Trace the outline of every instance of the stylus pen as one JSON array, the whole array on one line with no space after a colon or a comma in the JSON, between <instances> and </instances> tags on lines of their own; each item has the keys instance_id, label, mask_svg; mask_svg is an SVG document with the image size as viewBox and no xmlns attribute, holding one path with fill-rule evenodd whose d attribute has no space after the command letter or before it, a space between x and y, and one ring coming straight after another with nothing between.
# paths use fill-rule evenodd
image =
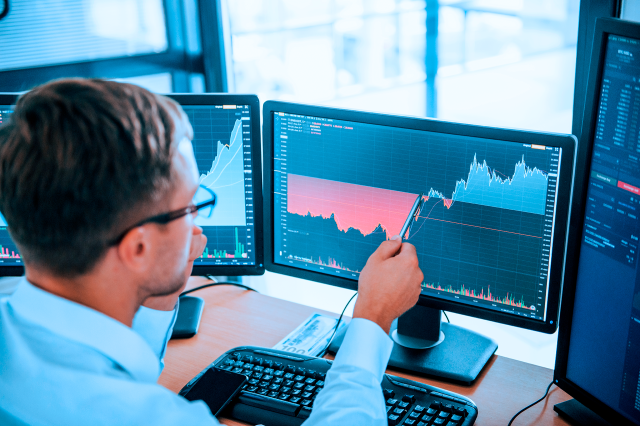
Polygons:
<instances>
[{"instance_id":1,"label":"stylus pen","mask_svg":"<svg viewBox=\"0 0 640 426\"><path fill-rule=\"evenodd\" d=\"M423 197L423 192L421 192L416 199L412 208L401 230L400 235L403 240L405 235L410 228L417 215L419 214L419 209L422 203Z\"/></svg>"}]
</instances>

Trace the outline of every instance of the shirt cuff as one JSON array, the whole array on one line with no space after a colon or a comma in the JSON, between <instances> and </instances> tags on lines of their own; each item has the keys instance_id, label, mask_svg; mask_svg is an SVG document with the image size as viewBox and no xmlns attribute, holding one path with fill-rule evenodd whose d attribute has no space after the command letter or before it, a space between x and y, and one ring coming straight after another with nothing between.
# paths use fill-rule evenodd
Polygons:
<instances>
[{"instance_id":1,"label":"shirt cuff","mask_svg":"<svg viewBox=\"0 0 640 426\"><path fill-rule=\"evenodd\" d=\"M141 305L133 320L132 329L142 336L149 345L161 361L163 359L166 346L170 338L177 315L178 305L173 310L169 311L155 310Z\"/></svg>"},{"instance_id":2,"label":"shirt cuff","mask_svg":"<svg viewBox=\"0 0 640 426\"><path fill-rule=\"evenodd\" d=\"M333 365L337 364L354 366L370 372L381 381L393 348L393 341L377 324L369 320L362 318L353 318L348 327L345 337L337 354Z\"/></svg>"}]
</instances>

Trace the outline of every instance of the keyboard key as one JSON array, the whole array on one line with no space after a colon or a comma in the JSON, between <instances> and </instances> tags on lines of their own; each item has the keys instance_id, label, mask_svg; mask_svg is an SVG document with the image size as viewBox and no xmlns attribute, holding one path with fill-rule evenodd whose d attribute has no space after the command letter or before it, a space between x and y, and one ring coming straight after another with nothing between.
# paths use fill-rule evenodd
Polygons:
<instances>
[{"instance_id":1,"label":"keyboard key","mask_svg":"<svg viewBox=\"0 0 640 426\"><path fill-rule=\"evenodd\" d=\"M285 373L281 370L277 370L279 371L274 371L273 375L275 376L273 377L282 377L284 374Z\"/></svg>"},{"instance_id":2,"label":"keyboard key","mask_svg":"<svg viewBox=\"0 0 640 426\"><path fill-rule=\"evenodd\" d=\"M415 425L418 426L427 426L427 423L426 423L422 421L419 422Z\"/></svg>"},{"instance_id":3,"label":"keyboard key","mask_svg":"<svg viewBox=\"0 0 640 426\"><path fill-rule=\"evenodd\" d=\"M398 403L398 407L405 409L407 409L408 408L410 404L408 402L402 401Z\"/></svg>"},{"instance_id":4,"label":"keyboard key","mask_svg":"<svg viewBox=\"0 0 640 426\"><path fill-rule=\"evenodd\" d=\"M220 368L223 370L230 371L234 368L230 365L226 365L226 366Z\"/></svg>"},{"instance_id":5,"label":"keyboard key","mask_svg":"<svg viewBox=\"0 0 640 426\"><path fill-rule=\"evenodd\" d=\"M326 378L326 373L319 373L318 376L318 378L324 381Z\"/></svg>"},{"instance_id":6,"label":"keyboard key","mask_svg":"<svg viewBox=\"0 0 640 426\"><path fill-rule=\"evenodd\" d=\"M303 389L305 385L304 382L295 382L291 381L292 383L296 383L293 386L294 389Z\"/></svg>"},{"instance_id":7,"label":"keyboard key","mask_svg":"<svg viewBox=\"0 0 640 426\"><path fill-rule=\"evenodd\" d=\"M252 377L252 371L250 370L244 370L243 371L241 374L245 375L248 378Z\"/></svg>"},{"instance_id":8,"label":"keyboard key","mask_svg":"<svg viewBox=\"0 0 640 426\"><path fill-rule=\"evenodd\" d=\"M300 410L297 417L300 418L305 419L309 417L311 413L311 407L302 406Z\"/></svg>"},{"instance_id":9,"label":"keyboard key","mask_svg":"<svg viewBox=\"0 0 640 426\"><path fill-rule=\"evenodd\" d=\"M280 387L280 385L276 384L272 384L267 388L273 391L278 390Z\"/></svg>"},{"instance_id":10,"label":"keyboard key","mask_svg":"<svg viewBox=\"0 0 640 426\"><path fill-rule=\"evenodd\" d=\"M278 396L278 392L276 391L269 391L267 394L267 396L272 397L274 398Z\"/></svg>"},{"instance_id":11,"label":"keyboard key","mask_svg":"<svg viewBox=\"0 0 640 426\"><path fill-rule=\"evenodd\" d=\"M285 380L283 383L284 385L290 387L292 387L297 383L292 380Z\"/></svg>"},{"instance_id":12,"label":"keyboard key","mask_svg":"<svg viewBox=\"0 0 640 426\"><path fill-rule=\"evenodd\" d=\"M275 362L273 366L274 368L274 369L278 370L282 370L284 366L283 365L283 364L279 362Z\"/></svg>"},{"instance_id":13,"label":"keyboard key","mask_svg":"<svg viewBox=\"0 0 640 426\"><path fill-rule=\"evenodd\" d=\"M453 414L450 419L451 421L456 422L460 422L463 418L462 416L457 414Z\"/></svg>"},{"instance_id":14,"label":"keyboard key","mask_svg":"<svg viewBox=\"0 0 640 426\"><path fill-rule=\"evenodd\" d=\"M325 383L324 381L320 380L318 382L317 380L316 386L321 387L323 387ZM387 399L386 397L385 399Z\"/></svg>"},{"instance_id":15,"label":"keyboard key","mask_svg":"<svg viewBox=\"0 0 640 426\"><path fill-rule=\"evenodd\" d=\"M415 419L419 419L421 415L421 413L414 411L412 411L409 416L410 418Z\"/></svg>"},{"instance_id":16,"label":"keyboard key","mask_svg":"<svg viewBox=\"0 0 640 426\"><path fill-rule=\"evenodd\" d=\"M265 368L263 372L265 374L272 375L274 372L275 371L271 368Z\"/></svg>"},{"instance_id":17,"label":"keyboard key","mask_svg":"<svg viewBox=\"0 0 640 426\"><path fill-rule=\"evenodd\" d=\"M297 403L302 400L300 399L302 398L295 396L291 396L289 399L290 402Z\"/></svg>"},{"instance_id":18,"label":"keyboard key","mask_svg":"<svg viewBox=\"0 0 640 426\"><path fill-rule=\"evenodd\" d=\"M413 409L413 411L420 413L424 412L425 409L426 408L419 405L416 405Z\"/></svg>"},{"instance_id":19,"label":"keyboard key","mask_svg":"<svg viewBox=\"0 0 640 426\"><path fill-rule=\"evenodd\" d=\"M393 426L397 425L399 421L400 417L396 415L392 414L388 416L388 425Z\"/></svg>"},{"instance_id":20,"label":"keyboard key","mask_svg":"<svg viewBox=\"0 0 640 426\"><path fill-rule=\"evenodd\" d=\"M273 361L269 360L265 360L267 361L264 361L263 366L266 368L271 368L273 365Z\"/></svg>"},{"instance_id":21,"label":"keyboard key","mask_svg":"<svg viewBox=\"0 0 640 426\"><path fill-rule=\"evenodd\" d=\"M310 378L316 379L317 377L317 372L314 370L308 370L306 374L307 376L308 377L312 377Z\"/></svg>"},{"instance_id":22,"label":"keyboard key","mask_svg":"<svg viewBox=\"0 0 640 426\"><path fill-rule=\"evenodd\" d=\"M285 393L280 393L278 397L279 399L283 400L287 400L290 396L289 394Z\"/></svg>"},{"instance_id":23,"label":"keyboard key","mask_svg":"<svg viewBox=\"0 0 640 426\"><path fill-rule=\"evenodd\" d=\"M439 417L434 420L433 425L444 425L447 420Z\"/></svg>"},{"instance_id":24,"label":"keyboard key","mask_svg":"<svg viewBox=\"0 0 640 426\"><path fill-rule=\"evenodd\" d=\"M402 416L405 414L405 410L398 408L394 408L392 412L392 413L401 417Z\"/></svg>"},{"instance_id":25,"label":"keyboard key","mask_svg":"<svg viewBox=\"0 0 640 426\"><path fill-rule=\"evenodd\" d=\"M312 400L308 399L306 399L301 402L302 407L303 406L311 406L312 404Z\"/></svg>"},{"instance_id":26,"label":"keyboard key","mask_svg":"<svg viewBox=\"0 0 640 426\"><path fill-rule=\"evenodd\" d=\"M284 379L292 379L296 376L292 373L285 373L284 375Z\"/></svg>"},{"instance_id":27,"label":"keyboard key","mask_svg":"<svg viewBox=\"0 0 640 426\"><path fill-rule=\"evenodd\" d=\"M305 380L305 376L303 375L299 375L295 376L294 380L297 381L303 381Z\"/></svg>"},{"instance_id":28,"label":"keyboard key","mask_svg":"<svg viewBox=\"0 0 640 426\"><path fill-rule=\"evenodd\" d=\"M259 372L254 372L253 375L253 377L257 379L261 379L263 376L263 374Z\"/></svg>"},{"instance_id":29,"label":"keyboard key","mask_svg":"<svg viewBox=\"0 0 640 426\"><path fill-rule=\"evenodd\" d=\"M383 389L383 395L385 399L389 399L394 397L395 393L392 389Z\"/></svg>"},{"instance_id":30,"label":"keyboard key","mask_svg":"<svg viewBox=\"0 0 640 426\"><path fill-rule=\"evenodd\" d=\"M310 392L305 392L300 395L304 398L308 398L312 397L312 393Z\"/></svg>"},{"instance_id":31,"label":"keyboard key","mask_svg":"<svg viewBox=\"0 0 640 426\"><path fill-rule=\"evenodd\" d=\"M411 395L405 394L402 398L403 401L410 403L414 403L416 400L415 396L413 395Z\"/></svg>"},{"instance_id":32,"label":"keyboard key","mask_svg":"<svg viewBox=\"0 0 640 426\"><path fill-rule=\"evenodd\" d=\"M433 408L430 408L426 410L426 414L431 415L436 415L438 412L438 410Z\"/></svg>"},{"instance_id":33,"label":"keyboard key","mask_svg":"<svg viewBox=\"0 0 640 426\"><path fill-rule=\"evenodd\" d=\"M241 393L238 399L241 403L270 411L288 415L291 416L295 416L300 409L300 405L292 403L291 402L249 393Z\"/></svg>"},{"instance_id":34,"label":"keyboard key","mask_svg":"<svg viewBox=\"0 0 640 426\"><path fill-rule=\"evenodd\" d=\"M312 385L308 385L304 387L304 390L310 392L312 392L315 388L316 387Z\"/></svg>"},{"instance_id":35,"label":"keyboard key","mask_svg":"<svg viewBox=\"0 0 640 426\"><path fill-rule=\"evenodd\" d=\"M237 367L232 370L233 374L234 373L242 374L243 370L244 369L240 368Z\"/></svg>"},{"instance_id":36,"label":"keyboard key","mask_svg":"<svg viewBox=\"0 0 640 426\"><path fill-rule=\"evenodd\" d=\"M294 389L291 393L292 395L297 396L301 394L301 390L297 389Z\"/></svg>"},{"instance_id":37,"label":"keyboard key","mask_svg":"<svg viewBox=\"0 0 640 426\"><path fill-rule=\"evenodd\" d=\"M315 387L317 388L313 391L315 394L319 393L322 389L323 388Z\"/></svg>"},{"instance_id":38,"label":"keyboard key","mask_svg":"<svg viewBox=\"0 0 640 426\"><path fill-rule=\"evenodd\" d=\"M260 380L256 379L253 378L248 380L248 384L252 385L256 385L260 382L258 381Z\"/></svg>"},{"instance_id":39,"label":"keyboard key","mask_svg":"<svg viewBox=\"0 0 640 426\"><path fill-rule=\"evenodd\" d=\"M283 393L287 393L289 394L291 390L291 388L289 387L283 387L285 386L281 387L280 392Z\"/></svg>"},{"instance_id":40,"label":"keyboard key","mask_svg":"<svg viewBox=\"0 0 640 426\"><path fill-rule=\"evenodd\" d=\"M250 392L254 392L259 389L258 388L258 387L254 385L251 385L247 387L246 390Z\"/></svg>"},{"instance_id":41,"label":"keyboard key","mask_svg":"<svg viewBox=\"0 0 640 426\"><path fill-rule=\"evenodd\" d=\"M255 364L258 364L256 365L261 366L263 362L263 359L261 358L256 358L255 360Z\"/></svg>"},{"instance_id":42,"label":"keyboard key","mask_svg":"<svg viewBox=\"0 0 640 426\"><path fill-rule=\"evenodd\" d=\"M286 372L293 373L295 371L295 367L291 365L287 365L284 370Z\"/></svg>"},{"instance_id":43,"label":"keyboard key","mask_svg":"<svg viewBox=\"0 0 640 426\"><path fill-rule=\"evenodd\" d=\"M253 368L253 372L254 371L262 372L264 369L264 367L260 366L256 366Z\"/></svg>"},{"instance_id":44,"label":"keyboard key","mask_svg":"<svg viewBox=\"0 0 640 426\"><path fill-rule=\"evenodd\" d=\"M283 383L283 379L281 378L275 378L272 383L275 384L281 384Z\"/></svg>"},{"instance_id":45,"label":"keyboard key","mask_svg":"<svg viewBox=\"0 0 640 426\"><path fill-rule=\"evenodd\" d=\"M431 408L437 411L440 411L442 405L441 403L437 401L433 401L432 403L431 401L430 408Z\"/></svg>"},{"instance_id":46,"label":"keyboard key","mask_svg":"<svg viewBox=\"0 0 640 426\"><path fill-rule=\"evenodd\" d=\"M416 424L416 421L413 419L406 419L403 424L404 425L408 425L412 426Z\"/></svg>"},{"instance_id":47,"label":"keyboard key","mask_svg":"<svg viewBox=\"0 0 640 426\"><path fill-rule=\"evenodd\" d=\"M387 399L386 404L394 407L398 404L398 400L394 399Z\"/></svg>"},{"instance_id":48,"label":"keyboard key","mask_svg":"<svg viewBox=\"0 0 640 426\"><path fill-rule=\"evenodd\" d=\"M439 418L447 419L449 416L451 414L445 411L440 411L438 415Z\"/></svg>"},{"instance_id":49,"label":"keyboard key","mask_svg":"<svg viewBox=\"0 0 640 426\"><path fill-rule=\"evenodd\" d=\"M234 364L234 367L239 368L244 366L244 362L240 361L236 361Z\"/></svg>"},{"instance_id":50,"label":"keyboard key","mask_svg":"<svg viewBox=\"0 0 640 426\"><path fill-rule=\"evenodd\" d=\"M259 387L263 387L265 388L269 386L269 382L265 381L261 381L259 384Z\"/></svg>"},{"instance_id":51,"label":"keyboard key","mask_svg":"<svg viewBox=\"0 0 640 426\"><path fill-rule=\"evenodd\" d=\"M297 369L296 367L295 373L298 375L305 375L306 371L306 369L304 368L298 367Z\"/></svg>"},{"instance_id":52,"label":"keyboard key","mask_svg":"<svg viewBox=\"0 0 640 426\"><path fill-rule=\"evenodd\" d=\"M459 415L463 417L466 417L467 412L461 407L454 406L451 412L456 415Z\"/></svg>"},{"instance_id":53,"label":"keyboard key","mask_svg":"<svg viewBox=\"0 0 640 426\"><path fill-rule=\"evenodd\" d=\"M262 380L267 381L271 381L273 378L273 376L271 375L265 374L264 376L263 374Z\"/></svg>"},{"instance_id":54,"label":"keyboard key","mask_svg":"<svg viewBox=\"0 0 640 426\"><path fill-rule=\"evenodd\" d=\"M445 425L448 426L459 426L460 424L461 423L450 421Z\"/></svg>"},{"instance_id":55,"label":"keyboard key","mask_svg":"<svg viewBox=\"0 0 640 426\"><path fill-rule=\"evenodd\" d=\"M253 370L254 366L252 364L248 363L247 363L242 367L246 370L250 370L249 371Z\"/></svg>"},{"instance_id":56,"label":"keyboard key","mask_svg":"<svg viewBox=\"0 0 640 426\"><path fill-rule=\"evenodd\" d=\"M424 415L422 419L422 421L428 423L432 421L434 417L429 415Z\"/></svg>"},{"instance_id":57,"label":"keyboard key","mask_svg":"<svg viewBox=\"0 0 640 426\"><path fill-rule=\"evenodd\" d=\"M257 392L257 394L263 395L267 394L268 390L269 389L264 388L260 388Z\"/></svg>"},{"instance_id":58,"label":"keyboard key","mask_svg":"<svg viewBox=\"0 0 640 426\"><path fill-rule=\"evenodd\" d=\"M235 362L236 361L231 358L227 358L224 362L225 364L232 365L235 363Z\"/></svg>"}]
</instances>

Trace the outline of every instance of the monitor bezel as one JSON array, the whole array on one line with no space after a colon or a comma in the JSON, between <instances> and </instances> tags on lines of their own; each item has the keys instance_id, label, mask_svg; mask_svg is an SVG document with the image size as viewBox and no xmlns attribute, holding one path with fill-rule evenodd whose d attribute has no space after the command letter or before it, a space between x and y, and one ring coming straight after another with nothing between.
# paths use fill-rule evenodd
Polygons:
<instances>
[{"instance_id":1,"label":"monitor bezel","mask_svg":"<svg viewBox=\"0 0 640 426\"><path fill-rule=\"evenodd\" d=\"M608 35L640 39L640 24L613 18L598 18L595 27L587 87L580 89L586 92L586 97L577 97L577 99L585 99L585 103L581 134L578 146L574 186L575 190L571 208L571 214L567 245L565 272L565 287L563 292L554 375L554 383L597 414L613 424L626 425L633 425L634 423L587 391L567 378L567 370L572 322L581 242L585 216L584 207L586 203L588 176L590 168L596 122L600 96L600 92Z\"/></svg>"},{"instance_id":2,"label":"monitor bezel","mask_svg":"<svg viewBox=\"0 0 640 426\"><path fill-rule=\"evenodd\" d=\"M267 270L273 272L353 290L357 290L357 282L351 279L333 276L280 264L274 262L274 224L273 175L274 171L273 112L280 112L309 116L313 116L441 133L511 141L519 143L532 143L564 148L561 160L561 173L558 185L557 219L554 234L554 249L552 255L552 265L559 265L552 268L551 283L553 283L549 292L547 317L544 321L492 311L487 309L427 296L421 295L418 304L425 306L546 333L552 333L556 331L562 283L562 271L569 204L559 200L570 200L573 175L573 162L576 144L575 136L538 132L495 128L448 122L425 118L396 116L392 115L274 101L267 101L263 106L264 194L265 218L265 265Z\"/></svg>"},{"instance_id":3,"label":"monitor bezel","mask_svg":"<svg viewBox=\"0 0 640 426\"><path fill-rule=\"evenodd\" d=\"M165 95L186 106L199 105L207 106L224 105L249 105L251 117L250 122L252 137L251 149L253 173L252 178L254 213L254 241L255 265L194 265L191 275L204 275L208 274L222 276L261 275L265 272L264 259L263 222L262 175L261 147L260 110L260 103L257 95L243 94L221 94L217 93L207 94L173 93ZM24 274L24 266L6 266L0 265L0 276L20 276ZM0 105L15 105L20 94L0 93Z\"/></svg>"}]
</instances>

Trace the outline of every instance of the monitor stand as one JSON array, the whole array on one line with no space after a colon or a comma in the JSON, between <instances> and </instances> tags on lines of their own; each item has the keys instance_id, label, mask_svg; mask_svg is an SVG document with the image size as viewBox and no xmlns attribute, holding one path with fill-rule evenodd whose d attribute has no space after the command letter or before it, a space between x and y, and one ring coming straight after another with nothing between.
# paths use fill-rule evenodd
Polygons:
<instances>
[{"instance_id":1,"label":"monitor stand","mask_svg":"<svg viewBox=\"0 0 640 426\"><path fill-rule=\"evenodd\" d=\"M399 318L392 326L389 334L394 341L394 345L388 365L389 366L421 374L425 374L468 384L472 383L497 349L497 344L492 340L474 332L455 325L441 322L441 310L419 306L415 306ZM338 351L348 327L344 327L335 337L327 351L334 354Z\"/></svg>"},{"instance_id":2,"label":"monitor stand","mask_svg":"<svg viewBox=\"0 0 640 426\"><path fill-rule=\"evenodd\" d=\"M554 410L563 418L573 425L588 426L610 426L610 424L584 405L574 399L571 399L554 405Z\"/></svg>"}]
</instances>

